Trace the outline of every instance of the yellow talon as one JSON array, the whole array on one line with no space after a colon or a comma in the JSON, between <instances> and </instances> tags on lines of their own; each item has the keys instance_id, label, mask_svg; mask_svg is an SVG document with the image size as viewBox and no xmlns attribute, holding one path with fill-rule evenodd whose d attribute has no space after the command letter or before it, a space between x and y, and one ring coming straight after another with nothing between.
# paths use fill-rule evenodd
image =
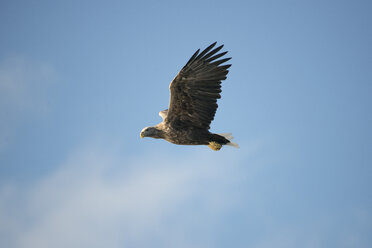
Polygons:
<instances>
[{"instance_id":1,"label":"yellow talon","mask_svg":"<svg viewBox=\"0 0 372 248\"><path fill-rule=\"evenodd\" d=\"M216 142L213 141L209 142L208 148L209 147L214 150L217 151L221 149L222 147L222 145Z\"/></svg>"}]
</instances>

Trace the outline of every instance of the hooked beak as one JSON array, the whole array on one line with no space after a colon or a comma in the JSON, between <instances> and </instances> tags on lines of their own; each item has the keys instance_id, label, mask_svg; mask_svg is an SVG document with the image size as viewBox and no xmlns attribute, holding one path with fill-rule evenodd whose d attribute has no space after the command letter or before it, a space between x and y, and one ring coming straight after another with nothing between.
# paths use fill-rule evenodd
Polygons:
<instances>
[{"instance_id":1,"label":"hooked beak","mask_svg":"<svg viewBox=\"0 0 372 248\"><path fill-rule=\"evenodd\" d=\"M144 138L144 135L142 131L140 134L141 139L142 138Z\"/></svg>"}]
</instances>

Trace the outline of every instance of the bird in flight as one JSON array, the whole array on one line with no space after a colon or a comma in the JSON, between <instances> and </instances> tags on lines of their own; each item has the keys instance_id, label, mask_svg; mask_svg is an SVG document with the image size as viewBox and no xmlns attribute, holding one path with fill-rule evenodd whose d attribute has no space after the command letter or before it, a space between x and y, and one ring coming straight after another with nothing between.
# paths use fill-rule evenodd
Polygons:
<instances>
[{"instance_id":1,"label":"bird in flight","mask_svg":"<svg viewBox=\"0 0 372 248\"><path fill-rule=\"evenodd\" d=\"M200 53L200 48L196 51L170 84L170 100L168 109L158 112L164 121L152 127L145 127L140 134L141 138L148 137L159 139L164 139L169 142L180 145L207 145L212 149L217 151L221 149L223 145L229 145L238 148L238 144L231 141L233 138L231 133L227 133L217 134L209 132L211 120L213 120L218 106L217 101L221 96L221 81L226 79L226 75L231 64L223 64L232 58L222 58L228 51L218 53L223 48L223 44L215 49L216 41Z\"/></svg>"}]
</instances>

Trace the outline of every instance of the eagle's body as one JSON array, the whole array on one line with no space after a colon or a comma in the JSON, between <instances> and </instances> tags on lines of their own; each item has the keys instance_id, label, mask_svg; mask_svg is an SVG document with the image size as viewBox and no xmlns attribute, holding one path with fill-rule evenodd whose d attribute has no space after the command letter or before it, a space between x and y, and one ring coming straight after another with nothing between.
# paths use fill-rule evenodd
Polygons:
<instances>
[{"instance_id":1,"label":"eagle's body","mask_svg":"<svg viewBox=\"0 0 372 248\"><path fill-rule=\"evenodd\" d=\"M228 140L222 136L211 133L207 130L191 126L183 127L184 126L179 127L170 125L163 122L155 126L156 129L159 130L158 135L152 138L161 138L166 140L172 143L182 145L208 145L211 141L215 141L220 143L225 144L229 143L229 140Z\"/></svg>"},{"instance_id":2,"label":"eagle's body","mask_svg":"<svg viewBox=\"0 0 372 248\"><path fill-rule=\"evenodd\" d=\"M230 145L238 147L238 145L230 141L232 138L231 134L214 134L209 132L210 124L213 119L218 106L217 99L220 98L221 86L221 80L226 79L228 68L232 65L220 65L232 58L227 58L215 61L228 52L217 53L224 46L220 46L210 51L216 44L215 42L199 54L199 49L194 54L173 80L170 85L170 100L169 109L158 112L164 121L153 127L146 127L141 132L141 137L148 137L164 139L172 143L182 145L207 145L214 150L218 150L224 145Z\"/></svg>"}]
</instances>

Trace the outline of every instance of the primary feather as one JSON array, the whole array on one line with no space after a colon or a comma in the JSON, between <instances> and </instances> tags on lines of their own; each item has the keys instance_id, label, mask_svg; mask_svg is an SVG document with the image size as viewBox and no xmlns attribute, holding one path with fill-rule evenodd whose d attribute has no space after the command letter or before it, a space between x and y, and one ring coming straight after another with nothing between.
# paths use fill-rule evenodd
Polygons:
<instances>
[{"instance_id":1,"label":"primary feather","mask_svg":"<svg viewBox=\"0 0 372 248\"><path fill-rule=\"evenodd\" d=\"M171 122L183 122L197 127L209 129L211 121L213 120L218 106L217 101L221 96L221 81L225 79L228 72L228 68L232 65L219 66L223 63L232 58L228 58L214 61L228 52L224 52L213 57L210 57L222 49L223 45L220 46L210 51L214 47L216 43L215 42L198 55L199 50L195 53L181 70L172 82L170 86L170 99L168 115L166 121Z\"/></svg>"}]
</instances>

